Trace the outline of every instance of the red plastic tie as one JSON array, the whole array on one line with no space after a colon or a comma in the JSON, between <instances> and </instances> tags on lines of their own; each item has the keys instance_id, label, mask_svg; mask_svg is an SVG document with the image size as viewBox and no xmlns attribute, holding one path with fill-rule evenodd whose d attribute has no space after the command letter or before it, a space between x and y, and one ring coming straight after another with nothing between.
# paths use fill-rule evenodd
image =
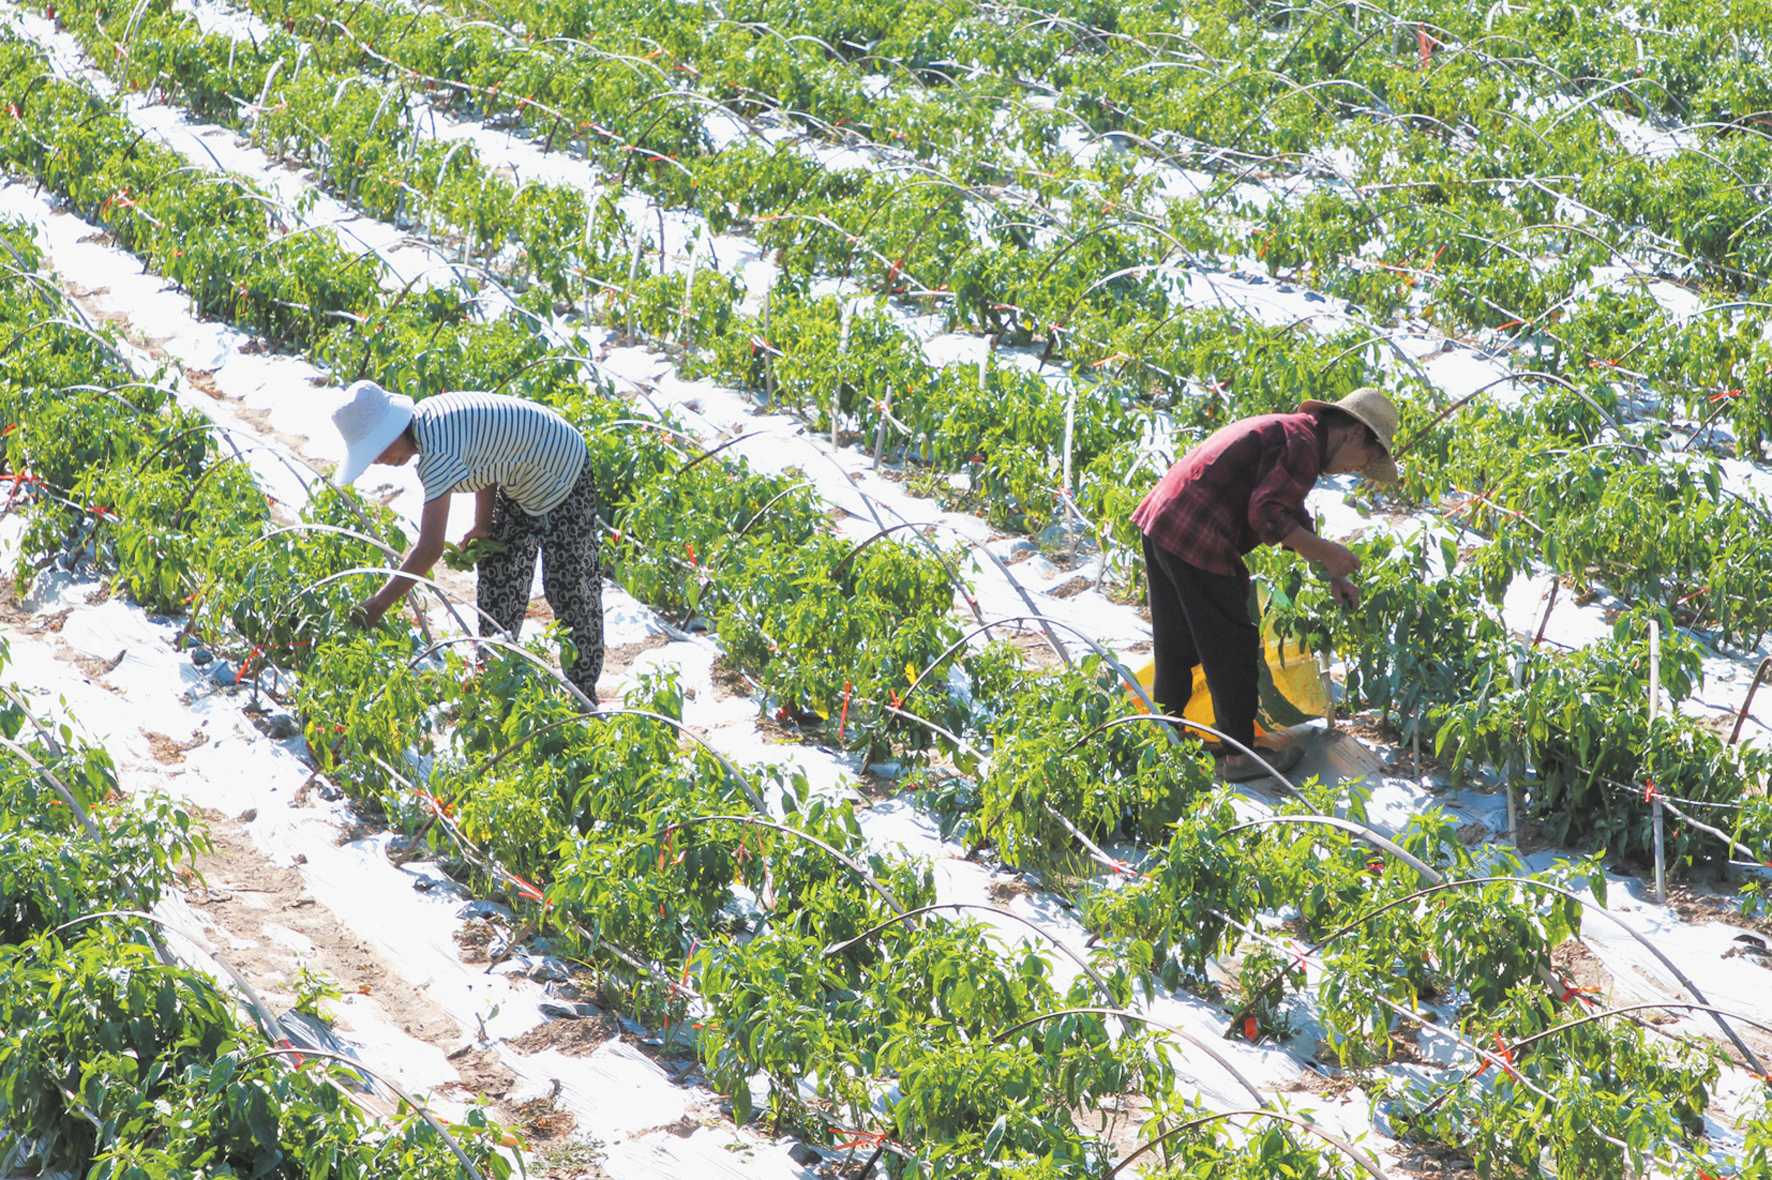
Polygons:
<instances>
[{"instance_id":1,"label":"red plastic tie","mask_svg":"<svg viewBox=\"0 0 1772 1180\"><path fill-rule=\"evenodd\" d=\"M1474 1076L1479 1076L1493 1063L1499 1063L1504 1071L1512 1076L1517 1076L1511 1049L1501 1041L1498 1030L1492 1034L1496 1045L1496 1051L1493 1055L1485 1053L1483 1063Z\"/></svg>"},{"instance_id":2,"label":"red plastic tie","mask_svg":"<svg viewBox=\"0 0 1772 1180\"><path fill-rule=\"evenodd\" d=\"M520 876L505 869L506 874L517 887L522 895L532 900L547 904L547 899L538 888Z\"/></svg>"},{"instance_id":3,"label":"red plastic tie","mask_svg":"<svg viewBox=\"0 0 1772 1180\"><path fill-rule=\"evenodd\" d=\"M238 685L246 675L254 660L262 656L262 648L255 646L242 664L234 679L234 684Z\"/></svg>"},{"instance_id":4,"label":"red plastic tie","mask_svg":"<svg viewBox=\"0 0 1772 1180\"><path fill-rule=\"evenodd\" d=\"M1565 981L1565 989L1560 997L1560 1002L1568 1002L1572 1000L1591 1005L1597 1005L1598 1001L1594 998L1599 990L1597 986L1583 986L1577 985L1570 981Z\"/></svg>"}]
</instances>

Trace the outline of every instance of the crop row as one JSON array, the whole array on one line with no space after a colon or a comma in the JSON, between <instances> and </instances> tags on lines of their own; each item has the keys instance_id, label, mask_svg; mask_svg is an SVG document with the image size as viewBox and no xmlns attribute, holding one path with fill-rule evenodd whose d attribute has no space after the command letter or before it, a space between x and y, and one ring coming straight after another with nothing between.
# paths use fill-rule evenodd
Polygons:
<instances>
[{"instance_id":1,"label":"crop row","mask_svg":"<svg viewBox=\"0 0 1772 1180\"><path fill-rule=\"evenodd\" d=\"M387 733L396 735L396 740L388 741L384 748L389 757L382 760L391 762L410 745L398 738L410 734L410 744L419 744L423 742L428 728L423 721L423 708L428 708L431 701L412 698L406 701L403 709L397 701L389 707L389 718L397 721L404 717L405 729L389 729ZM1075 687L1060 686L1054 699L1049 700L1042 706L1048 716L1074 718L1080 715L1087 715L1087 709L1078 709L1079 703L1088 706L1091 701L1101 702L1096 707L1104 718L1112 715L1113 703L1117 699L1114 695L1101 692L1098 689L1091 694L1086 683L1081 691ZM628 867L632 868L632 861L642 862L655 855L662 860L669 861L681 850L686 864L692 860L688 852L680 848L659 847L658 833L652 832L653 842L645 846L638 856L634 856L630 848ZM1131 779L1140 792L1139 799L1143 802L1143 793L1148 790L1153 798L1166 798L1174 795L1174 788L1170 787L1160 792L1149 789L1155 787L1162 787L1164 780L1161 775L1149 781L1141 781L1135 776ZM308 710L311 721L317 716L322 718L343 716L349 720L355 718L356 711L348 708L340 709L336 707L330 708L323 705ZM643 902L638 906L625 911L618 905L600 903L595 912L601 913L606 911L618 917L644 916ZM1022 816L1035 816L1033 825L1027 825L1026 820L1018 821L1027 826L1039 827L1040 822L1037 817L1041 814L1031 806L1011 805L1000 808L1005 815L1014 814ZM1094 802L1086 798L1082 800L1068 800L1062 796L1056 795L1052 797L1062 804L1067 804L1069 810L1079 818L1087 822L1093 817L1080 805L1085 802ZM741 840L735 847L730 847L729 857L736 861L743 861L757 854L752 850L757 846L753 843L747 844ZM662 945L652 946L642 945L643 951L656 951L662 961L668 965L674 965L668 939L661 939ZM624 453L618 453L612 457L610 462L613 469L609 474L618 477L611 482L619 482L619 472L629 469L625 467L631 461L631 457ZM1095 768L1080 768L1077 776L1071 781L1085 790L1094 790L1094 777L1090 772ZM1101 809L1099 814L1106 820L1115 820L1116 805L1123 810L1124 805L1110 798L1096 803ZM514 805L528 807L531 814L537 814L537 807L532 796L525 796L523 792L513 791L510 797ZM370 683L392 684L386 673L393 665L385 662L379 665L371 664L371 670L383 673L382 677L378 680L372 678ZM1019 797L1012 793L1009 798L1015 799L1017 804L1026 803L1045 802L1045 796L1030 796L1024 787ZM527 863L521 860L523 849L519 847L512 847L504 851L511 862L529 867ZM493 708L503 708L503 701L510 699L516 690L511 686L503 686L503 691ZM1013 729L1006 728L995 736L1001 741L1002 734L1014 733L1018 735L1022 732L1034 728L1025 723ZM708 586L715 586L719 584L719 576L725 570L713 570L706 575ZM346 744L353 740L350 733L351 725L347 723L340 747L341 753L346 751ZM1185 770L1178 772L1172 768L1165 773L1172 779L1179 777L1185 782L1186 775ZM544 859L539 862L539 867L558 872L559 866ZM638 933L630 936L638 939L648 932L646 927L635 921L634 925ZM595 830L599 821L598 817L594 814L583 822ZM540 825L538 829L544 837L552 837L558 833ZM685 547L685 558L699 562L699 555L693 554ZM704 463L696 466L693 470L698 471L704 468L714 468L716 464ZM635 530L634 535L644 539L649 536L647 530ZM504 718L500 730L505 731L511 728L509 718ZM642 479L635 481L650 486L661 481ZM599 848L592 850L599 855L608 856L608 849ZM903 882L895 883L895 891L906 891ZM1160 750L1164 748L1156 743L1145 743L1147 747ZM679 946L675 953L678 958L682 957L681 943L682 939L678 937ZM995 763L1011 761L999 753ZM392 698L397 690L393 688L388 688L385 695ZM526 718L515 727L520 730L526 728ZM362 683L360 671L357 676L349 678L358 683ZM710 800L709 802L721 806L730 806L721 801ZM1041 752L1040 747L1031 747L1031 752L1037 754ZM1056 749L1059 739L1055 738L1053 746L1047 749ZM548 850L545 839L542 846L543 854ZM580 826L576 817L573 822L574 827ZM544 819L547 813L545 808L540 813ZM295 642L315 642L315 640L298 640ZM322 617L323 612L316 612L316 618ZM317 748L327 743L323 741L317 744ZM598 879L593 876L589 878L593 883ZM601 466L598 471L603 474L605 469ZM275 597L272 601L281 601L281 597ZM1139 753L1139 759L1143 759L1145 754ZM721 958L722 963L726 961L724 953ZM336 736L330 741L341 741ZM1158 758L1159 769L1163 758ZM488 825L486 830L497 830ZM647 472L642 467L641 472L644 476ZM546 877L541 873L535 873L539 877ZM382 778L384 783L388 781L383 774ZM464 694L469 693L469 689L463 689ZM1082 694L1080 702L1078 696L1079 690ZM1048 838L1058 838L1055 833ZM744 855L740 855L740 849L745 850ZM763 638L770 638L768 634L764 633ZM371 775L379 772L368 770ZM313 732L311 723L311 736L315 736ZM987 777L986 784L992 780ZM717 879L718 870L714 872ZM1024 1141L1018 1138L1017 1143ZM1131 727L1123 727L1130 731ZM389 783L390 794L392 784ZM747 834L755 836L755 832ZM1001 1135L997 1140L1001 1143ZM746 1060L741 1058L741 1064ZM1012 774L1013 770L1006 772ZM318 655L314 658L322 658Z\"/></svg>"},{"instance_id":2,"label":"crop row","mask_svg":"<svg viewBox=\"0 0 1772 1180\"><path fill-rule=\"evenodd\" d=\"M766 1017L782 1020L765 966L789 932L824 943L854 936L932 898L926 867L869 856L849 808L829 808L792 780L770 784L678 747L675 729L657 722L682 707L669 675L639 687L632 702L654 716L610 716L581 725L551 679L495 649L472 676L461 661L422 660L414 637L317 635L298 692L314 751L360 793L418 824L418 812L429 807L448 837L503 862L492 883L547 895L543 917L611 965L611 989L632 964L654 1004L672 1011L671 984L700 971L728 971L752 981L729 995L768 999ZM1032 1015L1064 1004L1039 956L998 961L969 926L938 921L890 928L829 963L898 1013L893 1029L908 1038L871 1070L903 1079L904 1105L893 1115L900 1138L932 1147L947 1169L983 1154L1088 1156L1086 1138L1048 1103L1055 1090L1085 1105L1132 1084L1161 1093L1164 1074L1136 1037L1111 1042L1101 1019L1072 1020L1058 1043L1038 1028L980 1056L979 1107L955 1111L946 1104L941 1056L993 1029L1003 1017ZM203 485L245 478L243 468L202 450L186 465L162 456L158 443L190 434L187 420L148 417L157 432L117 460L95 455L85 468L88 479L165 475L185 495L131 501L98 514L37 476L37 523L56 521L48 535L109 558L122 529L175 522ZM297 605L290 591L333 570L336 555L277 545L301 534L269 529L258 498L242 485L189 519L201 578L219 581L250 564L283 577L255 588L281 607ZM11 355L21 389L79 391L136 429L141 415L112 396L126 383L44 343ZM7 408L19 427L7 436L10 459L24 469L52 457L45 428L78 392L22 399ZM739 886L769 901L755 961L737 961L730 905ZM433 720L440 705L449 717L446 752L418 794L391 768L439 739ZM750 1052L708 1051L742 1110L743 1079L776 1061L780 1047L758 1061ZM973 1125L1005 1092L1015 1098L1012 1136ZM822 1085L847 1089L856 1114L872 1117L862 1081L825 1071ZM761 822L753 800L760 789L779 795L788 824ZM195 622L227 642L228 610L200 607ZM801 1055L777 1077L783 1097L817 1057ZM143 1044L144 1069L171 1063L157 1045ZM89 521L98 531L63 538L69 519ZM1290 1146L1286 1151L1318 1169L1315 1152ZM1210 1133L1189 1151L1215 1151L1220 1137ZM243 638L269 642L248 617ZM1131 996L1120 971L1114 1000ZM729 1027L756 1025L734 1010ZM695 938L724 951L716 960ZM130 428L108 433L133 442Z\"/></svg>"},{"instance_id":3,"label":"crop row","mask_svg":"<svg viewBox=\"0 0 1772 1180\"><path fill-rule=\"evenodd\" d=\"M405 111L428 58L399 86L360 79L361 52L331 42L285 47L275 37L250 55L222 37L198 39L189 17L132 19L124 81L150 79L207 111L226 93L275 93L279 108L252 121L254 134L319 162L326 180L376 213L441 225L476 241L514 243L519 276L562 295L628 294L613 318L661 334L693 336L725 375L809 412L821 430L845 414L868 439L901 427L912 454L948 471L964 471L987 515L1038 526L1071 491L1055 471L1076 471L1076 500L1108 540L1124 544L1138 452L1114 443L1146 433L1151 407L1139 381L1077 380L1065 397L1028 371L986 365L980 372L930 366L891 317L800 294L824 270L850 274L858 247L796 265L793 254L842 221L827 211L795 216L781 258L789 276L760 320L719 310L737 289L692 266L683 291L638 292L625 219L575 190L535 184L515 186L475 165L471 151L427 141ZM1576 366L1568 391L1531 414L1485 413L1485 401L1451 420L1430 390L1416 391L1407 420L1431 437L1412 440L1408 495L1433 504L1451 487L1476 502L1473 521L1530 537L1528 549L1573 579L1597 578L1621 593L1682 606L1700 601L1700 616L1725 640L1755 646L1766 629L1772 561L1760 511L1722 498L1714 465L1645 463L1665 436L1654 431L1594 453L1594 433L1623 418L1619 399L1639 379L1700 391L1768 369L1749 299L1719 337L1705 316L1678 330L1642 296L1606 296L1571 309L1557 328ZM1209 379L1234 372L1239 409L1279 408L1306 391L1329 396L1370 378L1344 338L1314 344L1285 330L1263 330L1223 313L1172 312L1160 296L1147 316L1133 315L1122 287L1106 283L1097 294L1148 345L1156 328L1180 352L1157 358L1158 372ZM1177 438L1192 437L1223 414L1219 398L1177 397L1169 408ZM913 206L946 190L887 176L862 205L891 213L901 189ZM1757 395L1745 387L1712 395L1703 412L1742 409L1742 423L1759 422ZM1056 253L1087 237L1097 277L1138 252L1102 261L1093 247L1124 227L1082 226ZM366 342L353 373L373 370L372 355L410 356L401 333L383 331L381 344ZM793 189L864 183L799 160L806 181ZM1651 529L1630 510L1648 502L1686 526L1679 531ZM177 85L164 67L194 55L207 64L194 83ZM1037 250L1032 268L1069 290L1088 275L1040 264ZM431 45L445 30L401 19L407 37ZM278 131L277 118L292 118L310 133L306 150ZM957 269L959 243L937 234L929 249ZM943 209L915 207L905 215L933 234ZM994 307L1029 303L1026 291L991 289ZM83 25L89 46L109 46L113 25ZM342 157L366 122L383 138ZM577 113L607 119L627 96ZM366 175L380 169L382 197L364 196ZM870 248L877 258L904 257L902 243ZM1117 348L1103 362L1149 355ZM706 160L732 164L731 151Z\"/></svg>"},{"instance_id":4,"label":"crop row","mask_svg":"<svg viewBox=\"0 0 1772 1180\"><path fill-rule=\"evenodd\" d=\"M1533 361L1603 385L1623 374L1706 416L1721 393L1745 443L1756 446L1768 391L1756 296L1769 223L1749 215L1765 184L1766 137L1741 125L1682 129L1692 148L1664 160L1623 151L1608 119L1625 109L1659 118L1640 76L1568 79L1553 64L1565 40L1530 27L1472 37L1469 12L1451 7L1407 28L1448 49L1427 66L1390 16L1355 34L1360 15L1327 5L1265 25L1214 13L1184 47L1159 34L1136 4L1086 13L1116 32L1095 42L1065 19L1031 23L1014 52L1046 62L1038 71L986 43L943 9L900 12L887 40L969 44L965 86L939 71L840 52L884 15L775 12L711 23L584 5L583 22L517 6L501 29L477 6L460 20L361 5L346 24L321 7L265 4L256 9L273 32L257 45L197 37L190 17L145 21L125 5L86 40L102 56L127 41L119 76L181 96L207 117L243 120L265 142L319 164L326 181L381 214L422 223L443 147L420 148L413 99L528 125L547 144L581 149L617 180L706 215L711 228L749 222L779 255L790 290L825 272L852 276L865 287L938 301L947 320L1066 354L1081 368L1112 358L1135 372L1120 394L1155 388L1174 400L1223 380L1251 380L1241 356L1199 357L1160 275L1163 265L1239 252L1250 240L1265 260L1384 315L1430 303L1449 332L1511 320L1544 347ZM1304 201L1256 201L1234 172L1193 201L1157 199L1163 168L1246 149L1256 127L1287 145L1248 163L1282 170L1345 152L1348 183L1311 183ZM1678 322L1643 297L1578 298L1597 267L1622 267L1641 279L1699 263L1718 316ZM544 185L483 188L470 216L443 219L490 256L502 247L491 229L560 203ZM846 146L866 127L884 173L828 169L792 144L770 146L786 128ZM1139 166L1108 151L1074 157L1063 127L1123 131L1161 166ZM1276 45L1323 41L1358 44L1336 76L1337 54L1284 55L1293 72L1236 67ZM518 260L557 292L572 251L529 249ZM705 129L710 108L747 123L751 139L717 148ZM316 126L321 105L360 106L346 136ZM1603 59L1614 51L1602 24L1585 24L1567 34ZM622 290L626 255L590 275L599 290ZM1666 244L1642 227L1662 224L1708 237ZM312 69L332 78L305 98L299 76ZM1045 73L1051 102L1020 101ZM1714 115L1716 101L1688 90L1680 99ZM237 115L232 94L260 94L254 109ZM1497 59L1487 47L1519 45L1528 53ZM1707 72L1689 80L1707 92L1719 79Z\"/></svg>"},{"instance_id":5,"label":"crop row","mask_svg":"<svg viewBox=\"0 0 1772 1180\"><path fill-rule=\"evenodd\" d=\"M1110 1042L1103 1019L1057 1019L1058 1039L1042 1031L982 1043L1014 1022L1066 1007L1126 1004L1144 968L1196 982L1206 954L1236 948L1238 927L1288 898L1361 894L1371 867L1343 841L1346 884L1331 887L1304 841L1229 841L1230 811L1219 803L1176 830L1180 848L1146 868L1154 884L1124 898L1105 894L1098 924L1126 940L1120 956L1103 956L1090 983L1061 996L1039 955L1005 963L978 955L978 936L962 926L895 923L896 911L928 900L928 882L915 867L869 860L847 809L829 810L791 782L778 784L794 833L763 825L731 770L684 757L656 722L613 718L570 728L571 707L525 664L493 659L471 678L459 667L411 669L415 641L384 637L341 642L317 632L312 666L300 689L312 744L349 776L361 768L383 785L356 781L417 827L420 810L454 808L439 824L519 872L588 945L646 973L653 1000L667 1007L685 975L709 997L701 1048L741 1109L752 1073L770 1075L781 1097L805 1079L860 1121L875 1110L869 1078L895 1077L901 1097L890 1109L893 1133L944 1171L963 1171L990 1157L1100 1163L1070 1119L1053 1117L1054 1099L1082 1106L1132 1085L1160 1096L1168 1092L1136 1037ZM1003 706L995 760L1022 797L1002 815L1027 840L1028 818L1069 790L1098 791L1099 761L1053 787L1050 774L1092 721L1118 716L1119 693L1084 680L1058 680ZM1499 940L1464 947L1453 922L1422 937L1460 985L1524 980L1568 927L1568 917L1527 905ZM1132 743L1120 778L1141 804L1182 802L1205 787L1203 767L1159 742ZM447 751L418 796L386 771L435 739L431 721L440 703L451 719ZM263 517L217 506L207 550L237 562L265 532ZM724 913L735 879L771 903L741 948ZM297 589L332 567L272 548L262 562ZM633 703L667 716L678 707L668 677L643 688ZM1369 1002L1332 1026L1356 1045L1375 1034ZM1224 1146L1215 1137L1179 1147L1174 1168L1201 1168ZM1251 864L1265 891L1213 895L1200 882L1241 880ZM867 865L874 887L860 888L854 870L805 839L809 835ZM41 430L22 412L18 456L28 465ZM1284 1142L1292 1167L1327 1167L1314 1151ZM1650 1128L1636 1142L1661 1144L1678 1111ZM1246 1167L1270 1166L1279 1146L1267 1139ZM1665 1089L1701 1093L1708 1064L1691 1080ZM1111 823L1126 801L1091 799ZM1430 858L1460 856L1441 832ZM506 755L517 739L532 738L530 757ZM951 1103L956 1076L973 1101ZM975 699L992 701L982 666ZM186 481L226 477L226 463ZM1510 912L1490 896L1481 912ZM140 525L141 504L120 517ZM1309 907L1327 921L1334 904ZM291 601L275 587L268 601Z\"/></svg>"},{"instance_id":6,"label":"crop row","mask_svg":"<svg viewBox=\"0 0 1772 1180\"><path fill-rule=\"evenodd\" d=\"M1507 638L1484 619L1513 575L1537 561L1711 626L1723 640L1756 645L1772 615L1772 538L1763 507L1725 495L1714 459L1657 456L1660 436L1651 428L1637 442L1603 435L1622 415L1616 386L1549 387L1524 410L1479 401L1454 419L1425 396L1406 405L1411 434L1407 492L1433 502L1451 487L1465 495L1463 518L1491 533L1473 577L1431 589L1416 576L1426 560L1367 547L1363 556L1383 562L1363 617L1336 617L1317 592L1315 633L1362 655L1349 684L1360 703L1425 716L1468 756L1542 769L1529 799L1576 839L1601 831L1615 850L1641 852L1648 842L1647 807L1596 782L1657 780L1679 796L1734 804L1758 772L1755 754L1732 751L1698 724L1673 720L1667 738L1647 745L1611 718L1642 680L1643 656L1608 679L1589 709L1569 711L1593 674L1578 654L1533 662L1548 669L1506 724L1484 689ZM716 353L741 352L746 378L772 382L778 399L805 405L813 393L903 422L923 422L924 454L968 469L992 503L1007 508L1052 495L1052 468L1062 448L1083 475L1082 506L1124 533L1136 452L1120 441L1142 433L1148 413L1110 383L1081 384L1064 407L1041 378L1008 367L936 369L912 353L902 332L881 312L848 314L839 300L798 297L788 291L772 297L775 324L798 343L775 359L758 350L755 325L739 321L699 338ZM500 227L524 257L562 266L579 243L594 276L596 255L575 192L530 184L519 190L472 160L472 151L428 142L386 110L391 92L340 84L358 68L353 56L328 75L317 51L278 95L333 152L328 163L333 185L357 194L362 186L335 150L367 118L407 137L362 159L404 162L406 179L390 189L419 220ZM241 320L301 313L305 292L335 285L326 274L358 275L362 285L348 318L332 320L319 356L420 393L458 382L546 392L565 370L548 364L509 320L494 337L504 376L457 354L470 337L438 327L464 313L454 287L426 298L448 312L397 299L391 314L371 307L373 277L317 252L312 270L290 277L296 299L268 288ZM642 552L638 539L656 535L661 501L687 505L706 493L695 476L663 486L644 479L631 524L620 521L620 577L640 596L665 609L696 610L710 584L730 614L749 591L724 580L791 579L805 574L796 556L784 568L717 573L719 519L750 519L786 487L740 494L729 510ZM1276 408L1334 347L1216 313L1194 317L1196 355L1265 374L1271 385L1233 390L1239 410ZM767 683L774 695L828 717L847 697L884 702L907 653L893 650L856 668L773 664ZM136 70L151 69L158 36L209 61L219 80L251 59L230 41L196 39L186 17L148 18L129 41ZM796 633L725 634L734 651L758 655L834 634L825 618L796 613ZM623 217L603 216L603 266L629 267ZM140 194L114 215L127 242L133 226L164 220ZM253 93L278 80L281 58L264 51L258 69L229 83ZM110 201L112 178L100 173L75 193L82 205ZM815 523L802 496L799 520L775 538L793 549ZM662 275L652 323L664 331L677 311ZM1768 822L1757 808L1736 827L1735 836L1757 844ZM1449 631L1486 638L1448 659L1442 637ZM1301 572L1288 554L1269 576L1298 590ZM1717 847L1688 828L1677 839L1682 852ZM928 657L955 638L937 627L920 648ZM562 272L544 282L569 293L587 279ZM209 286L226 285L214 257L200 258ZM699 293L727 282L706 270L692 274ZM1598 301L1619 337L1624 307ZM422 212L413 211L424 176L436 178ZM1189 402L1204 426L1217 409ZM1690 693L1690 676L1672 685L1677 699ZM1490 722L1456 721L1477 707ZM1367 379L1364 368L1347 365L1350 383ZM846 638L816 650L843 652ZM318 251L316 235L293 236Z\"/></svg>"},{"instance_id":7,"label":"crop row","mask_svg":"<svg viewBox=\"0 0 1772 1180\"><path fill-rule=\"evenodd\" d=\"M288 1043L260 1003L245 1016L207 973L177 961L145 917L208 840L190 814L161 797L138 793L125 801L107 753L80 740L66 724L48 725L27 713L12 687L0 687L0 739L7 749L0 768L0 1106L0 1168L11 1174L71 1167L102 1179L188 1175L196 1167L260 1175L463 1176L455 1151L410 1109L385 1122L365 1112L325 1066L276 1051ZM191 429L201 420L175 408L164 388L136 382L109 343L71 314L38 263L29 239L9 229L2 237L10 262L0 298L0 332L10 340L0 364L8 431L7 454L19 500L61 497L57 513L35 516L26 549L58 553L68 521L113 519L99 482L81 479L87 471L190 488L207 468L208 447ZM459 1131L480 1170L508 1175L510 1161L496 1153L500 1134L476 1111Z\"/></svg>"}]
</instances>

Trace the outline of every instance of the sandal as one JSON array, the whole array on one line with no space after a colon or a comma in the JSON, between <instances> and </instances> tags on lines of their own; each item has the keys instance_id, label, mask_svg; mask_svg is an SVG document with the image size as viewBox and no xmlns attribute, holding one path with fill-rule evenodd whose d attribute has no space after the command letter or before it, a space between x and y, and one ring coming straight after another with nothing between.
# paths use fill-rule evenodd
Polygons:
<instances>
[{"instance_id":1,"label":"sandal","mask_svg":"<svg viewBox=\"0 0 1772 1180\"><path fill-rule=\"evenodd\" d=\"M1233 765L1227 761L1223 766L1224 781L1232 783L1243 783L1271 777L1273 772L1283 775L1298 764L1304 753L1302 745L1293 745L1285 747L1269 748L1256 747L1257 751L1265 761L1266 765L1252 759L1240 765Z\"/></svg>"}]
</instances>

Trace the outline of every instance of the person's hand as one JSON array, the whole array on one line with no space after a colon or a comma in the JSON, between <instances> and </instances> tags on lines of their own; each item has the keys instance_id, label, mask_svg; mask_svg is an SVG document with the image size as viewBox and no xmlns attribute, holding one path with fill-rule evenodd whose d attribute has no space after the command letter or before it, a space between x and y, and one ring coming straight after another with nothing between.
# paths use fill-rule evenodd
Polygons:
<instances>
[{"instance_id":1,"label":"person's hand","mask_svg":"<svg viewBox=\"0 0 1772 1180\"><path fill-rule=\"evenodd\" d=\"M382 606L376 596L359 603L351 609L348 618L350 625L355 628L365 630L375 626L385 614L386 607Z\"/></svg>"},{"instance_id":2,"label":"person's hand","mask_svg":"<svg viewBox=\"0 0 1772 1180\"><path fill-rule=\"evenodd\" d=\"M1324 541L1320 554L1315 557L1321 563L1332 580L1339 579L1343 580L1360 568L1360 558L1345 546L1331 541Z\"/></svg>"},{"instance_id":3,"label":"person's hand","mask_svg":"<svg viewBox=\"0 0 1772 1180\"><path fill-rule=\"evenodd\" d=\"M459 547L465 549L472 541L490 537L490 528L489 524L476 523L463 534L459 543Z\"/></svg>"},{"instance_id":4,"label":"person's hand","mask_svg":"<svg viewBox=\"0 0 1772 1180\"><path fill-rule=\"evenodd\" d=\"M1358 587L1348 578L1344 576L1330 578L1329 585L1332 599L1338 603L1350 608L1357 608L1360 603L1360 593Z\"/></svg>"}]
</instances>

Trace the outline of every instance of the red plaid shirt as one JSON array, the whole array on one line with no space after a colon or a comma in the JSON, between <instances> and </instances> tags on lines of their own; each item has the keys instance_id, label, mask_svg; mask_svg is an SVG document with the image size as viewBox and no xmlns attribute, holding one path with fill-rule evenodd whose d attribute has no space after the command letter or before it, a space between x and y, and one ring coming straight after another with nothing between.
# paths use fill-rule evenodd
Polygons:
<instances>
[{"instance_id":1,"label":"red plaid shirt","mask_svg":"<svg viewBox=\"0 0 1772 1180\"><path fill-rule=\"evenodd\" d=\"M1297 526L1314 532L1314 525L1303 504L1325 462L1325 438L1320 435L1317 418L1308 412L1255 416L1224 426L1175 463L1133 512L1132 519L1151 541L1197 568L1220 575L1247 577L1242 556L1260 544L1276 544Z\"/></svg>"}]
</instances>

